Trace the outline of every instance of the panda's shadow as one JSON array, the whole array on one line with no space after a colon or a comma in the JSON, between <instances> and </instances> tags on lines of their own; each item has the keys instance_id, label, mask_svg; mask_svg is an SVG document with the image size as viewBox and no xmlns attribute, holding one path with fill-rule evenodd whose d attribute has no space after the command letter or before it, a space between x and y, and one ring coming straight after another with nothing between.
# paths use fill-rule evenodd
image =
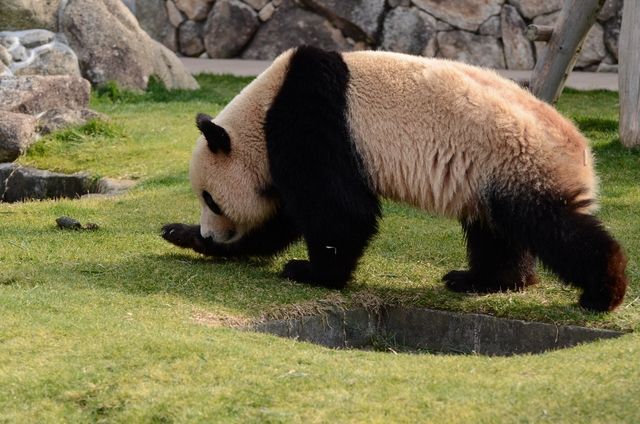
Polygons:
<instances>
[{"instance_id":1,"label":"panda's shadow","mask_svg":"<svg viewBox=\"0 0 640 424\"><path fill-rule=\"evenodd\" d=\"M118 264L116 271L117 289L136 295L149 296L161 294L179 297L188 301L245 312L250 315L267 311L294 309L313 312L319 303L328 308L361 307L376 309L396 306L412 308L417 307L455 311L470 311L519 319L553 322L566 321L568 316L575 324L583 324L589 321L597 321L600 315L580 308L577 302L578 290L562 287L567 293L568 303L553 302L543 305L533 300L523 301L528 295L536 296L537 286L528 288L523 292L510 292L491 294L467 294L450 292L440 280L423 287L378 284L372 285L362 276L341 291L331 290L283 280L278 275L287 258L279 257L272 259L241 259L207 258L190 254L168 253L158 255L145 254ZM114 288L113 280L103 279L105 287ZM510 296L516 299L513 306L508 305Z\"/></svg>"}]
</instances>

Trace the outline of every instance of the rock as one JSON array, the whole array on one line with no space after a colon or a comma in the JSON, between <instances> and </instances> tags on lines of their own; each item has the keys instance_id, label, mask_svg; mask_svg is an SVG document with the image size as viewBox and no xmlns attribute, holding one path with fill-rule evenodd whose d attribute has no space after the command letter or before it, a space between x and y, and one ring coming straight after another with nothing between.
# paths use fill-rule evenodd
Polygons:
<instances>
[{"instance_id":1,"label":"rock","mask_svg":"<svg viewBox=\"0 0 640 424\"><path fill-rule=\"evenodd\" d=\"M386 17L383 24L382 41L379 49L390 51L426 56L434 56L436 52L436 19L424 12L416 8L397 7L389 12Z\"/></svg>"},{"instance_id":2,"label":"rock","mask_svg":"<svg viewBox=\"0 0 640 424\"><path fill-rule=\"evenodd\" d=\"M273 60L281 53L291 48L304 44L310 44L327 50L348 51L352 50L352 46L348 43L340 31L332 26L327 20L296 5L295 0L286 0L276 10L270 19L259 28L249 44L241 55L242 59L250 59Z\"/></svg>"},{"instance_id":3,"label":"rock","mask_svg":"<svg viewBox=\"0 0 640 424\"><path fill-rule=\"evenodd\" d=\"M244 0L244 3L248 4L250 6L255 10L258 11L260 10L268 4L269 0Z\"/></svg>"},{"instance_id":4,"label":"rock","mask_svg":"<svg viewBox=\"0 0 640 424\"><path fill-rule=\"evenodd\" d=\"M197 83L173 53L157 41L151 39L139 26L135 18L120 0L69 0L61 19L61 26L69 41L71 47L77 54L82 75L94 85L99 87L103 86L109 81L116 81L120 87L140 91L145 90L150 76L157 76L168 89L178 88L195 89L199 87Z\"/></svg>"},{"instance_id":5,"label":"rock","mask_svg":"<svg viewBox=\"0 0 640 424\"><path fill-rule=\"evenodd\" d=\"M19 41L25 48L30 49L47 44L53 41L56 35L53 32L41 29L37 29L35 30L25 32L19 37Z\"/></svg>"},{"instance_id":6,"label":"rock","mask_svg":"<svg viewBox=\"0 0 640 424\"><path fill-rule=\"evenodd\" d=\"M535 65L532 42L524 36L524 31L527 26L514 6L506 5L502 8L501 17L501 28L505 59L508 69L521 70L532 70Z\"/></svg>"},{"instance_id":7,"label":"rock","mask_svg":"<svg viewBox=\"0 0 640 424\"><path fill-rule=\"evenodd\" d=\"M185 13L188 19L195 21L199 21L205 19L208 15L212 7L213 0L174 0L176 7L180 10Z\"/></svg>"},{"instance_id":8,"label":"rock","mask_svg":"<svg viewBox=\"0 0 640 424\"><path fill-rule=\"evenodd\" d=\"M394 8L399 6L404 7L410 7L411 5L411 0L388 0L388 4L390 8Z\"/></svg>"},{"instance_id":9,"label":"rock","mask_svg":"<svg viewBox=\"0 0 640 424\"><path fill-rule=\"evenodd\" d=\"M605 22L603 26L604 32L604 41L608 51L618 60L618 44L620 33L620 29L622 17L622 13L623 1L619 1L617 12L615 16Z\"/></svg>"},{"instance_id":10,"label":"rock","mask_svg":"<svg viewBox=\"0 0 640 424\"><path fill-rule=\"evenodd\" d=\"M607 73L618 73L618 64L611 64L603 62L601 62L598 66L596 70L596 72Z\"/></svg>"},{"instance_id":11,"label":"rock","mask_svg":"<svg viewBox=\"0 0 640 424\"><path fill-rule=\"evenodd\" d=\"M604 5L598 16L598 21L604 22L617 16L618 16L622 0L607 0Z\"/></svg>"},{"instance_id":12,"label":"rock","mask_svg":"<svg viewBox=\"0 0 640 424\"><path fill-rule=\"evenodd\" d=\"M460 61L479 66L483 66L500 69L505 69L505 62L502 44L498 39L493 37L473 34L466 31L448 31L438 33L437 38L440 54L446 58Z\"/></svg>"},{"instance_id":13,"label":"rock","mask_svg":"<svg viewBox=\"0 0 640 424\"><path fill-rule=\"evenodd\" d=\"M36 118L30 115L4 111L0 111L0 163L13 161L26 151L28 147L37 140L37 128L38 124Z\"/></svg>"},{"instance_id":14,"label":"rock","mask_svg":"<svg viewBox=\"0 0 640 424\"><path fill-rule=\"evenodd\" d=\"M14 31L41 28L56 32L58 31L58 9L63 0L2 0L0 3L0 29L5 30Z\"/></svg>"},{"instance_id":15,"label":"rock","mask_svg":"<svg viewBox=\"0 0 640 424\"><path fill-rule=\"evenodd\" d=\"M177 8L172 0L166 0L166 7L168 18L172 26L177 29L180 25L186 18L182 12Z\"/></svg>"},{"instance_id":16,"label":"rock","mask_svg":"<svg viewBox=\"0 0 640 424\"><path fill-rule=\"evenodd\" d=\"M44 199L63 198L77 198L84 194L89 192L91 187L91 180L87 173L78 173L69 175L40 170L30 167L24 167L11 164L0 164L0 193L3 193L1 200L8 203L35 199L40 200Z\"/></svg>"},{"instance_id":17,"label":"rock","mask_svg":"<svg viewBox=\"0 0 640 424\"><path fill-rule=\"evenodd\" d=\"M479 31L479 35L486 35L496 37L502 37L501 24L501 16L493 16L488 19L480 26Z\"/></svg>"},{"instance_id":18,"label":"rock","mask_svg":"<svg viewBox=\"0 0 640 424\"><path fill-rule=\"evenodd\" d=\"M607 51L604 42L604 31L601 25L596 22L589 31L575 64L575 67L582 68L601 62L605 58Z\"/></svg>"},{"instance_id":19,"label":"rock","mask_svg":"<svg viewBox=\"0 0 640 424\"><path fill-rule=\"evenodd\" d=\"M50 75L64 75L80 77L80 71L78 63L78 59L74 52L68 46L58 42L54 42L49 45L40 47L35 50L32 60L13 66L15 76L41 75L45 76Z\"/></svg>"},{"instance_id":20,"label":"rock","mask_svg":"<svg viewBox=\"0 0 640 424\"><path fill-rule=\"evenodd\" d=\"M62 216L56 219L56 223L60 229L71 230L80 230L82 227L81 223L77 219L66 216Z\"/></svg>"},{"instance_id":21,"label":"rock","mask_svg":"<svg viewBox=\"0 0 640 424\"><path fill-rule=\"evenodd\" d=\"M95 119L107 121L109 118L105 115L90 109L73 110L65 107L61 107L48 110L48 111L38 117L41 134L48 134L57 130L72 126L84 124L90 120Z\"/></svg>"},{"instance_id":22,"label":"rock","mask_svg":"<svg viewBox=\"0 0 640 424\"><path fill-rule=\"evenodd\" d=\"M385 8L385 0L354 0L350 1L338 0L301 0L302 3L326 18L336 27L343 31L345 36L353 39L356 41L366 41L370 43L375 43L382 19Z\"/></svg>"},{"instance_id":23,"label":"rock","mask_svg":"<svg viewBox=\"0 0 640 424\"><path fill-rule=\"evenodd\" d=\"M44 30L28 30L24 31L10 31L0 32L0 44L8 46L7 50L10 54L6 59L10 61L8 65L13 75L61 75L80 76L77 57L67 44L63 34L57 34Z\"/></svg>"},{"instance_id":24,"label":"rock","mask_svg":"<svg viewBox=\"0 0 640 424\"><path fill-rule=\"evenodd\" d=\"M39 76L19 77L0 77L0 110L5 111L35 115L59 107L67 107L73 109L82 109L88 106L91 88L88 81L80 77L60 76Z\"/></svg>"},{"instance_id":25,"label":"rock","mask_svg":"<svg viewBox=\"0 0 640 424\"><path fill-rule=\"evenodd\" d=\"M430 14L458 28L474 32L478 30L481 24L485 22L489 17L500 14L501 7L504 0L459 0L453 1L431 0L412 0L413 4Z\"/></svg>"},{"instance_id":26,"label":"rock","mask_svg":"<svg viewBox=\"0 0 640 424\"><path fill-rule=\"evenodd\" d=\"M166 46L170 49L177 50L177 39L176 30L177 26L172 25L168 11L169 3L174 4L170 1L165 3L165 0L136 0L136 15L140 28L144 30L150 37Z\"/></svg>"},{"instance_id":27,"label":"rock","mask_svg":"<svg viewBox=\"0 0 640 424\"><path fill-rule=\"evenodd\" d=\"M183 22L178 30L178 41L180 52L186 56L193 57L197 57L205 51L205 47L202 39L203 31L203 24L191 20L187 20Z\"/></svg>"},{"instance_id":28,"label":"rock","mask_svg":"<svg viewBox=\"0 0 640 424\"><path fill-rule=\"evenodd\" d=\"M9 66L12 60L11 56L9 52L5 46L0 44L0 63L2 63L6 66Z\"/></svg>"},{"instance_id":29,"label":"rock","mask_svg":"<svg viewBox=\"0 0 640 424\"><path fill-rule=\"evenodd\" d=\"M0 77L11 76L13 75L12 71L0 61Z\"/></svg>"},{"instance_id":30,"label":"rock","mask_svg":"<svg viewBox=\"0 0 640 424\"><path fill-rule=\"evenodd\" d=\"M266 22L272 15L275 10L275 8L272 3L268 3L259 11L258 15L259 19L263 22Z\"/></svg>"},{"instance_id":31,"label":"rock","mask_svg":"<svg viewBox=\"0 0 640 424\"><path fill-rule=\"evenodd\" d=\"M208 56L212 58L228 58L236 56L240 51L249 41L260 25L256 12L249 6L237 0L218 0L211 11L204 29L204 43Z\"/></svg>"},{"instance_id":32,"label":"rock","mask_svg":"<svg viewBox=\"0 0 640 424\"><path fill-rule=\"evenodd\" d=\"M437 20L436 27L436 29L438 32L443 31L451 31L456 29L451 25L443 21L439 20Z\"/></svg>"},{"instance_id":33,"label":"rock","mask_svg":"<svg viewBox=\"0 0 640 424\"><path fill-rule=\"evenodd\" d=\"M565 0L508 0L508 3L515 7L521 15L527 19L532 19L540 15L548 14L557 11L561 10L564 4Z\"/></svg>"},{"instance_id":34,"label":"rock","mask_svg":"<svg viewBox=\"0 0 640 424\"><path fill-rule=\"evenodd\" d=\"M29 56L25 47L21 45L17 45L9 49L9 51L14 62L22 62L26 61L30 57Z\"/></svg>"}]
</instances>

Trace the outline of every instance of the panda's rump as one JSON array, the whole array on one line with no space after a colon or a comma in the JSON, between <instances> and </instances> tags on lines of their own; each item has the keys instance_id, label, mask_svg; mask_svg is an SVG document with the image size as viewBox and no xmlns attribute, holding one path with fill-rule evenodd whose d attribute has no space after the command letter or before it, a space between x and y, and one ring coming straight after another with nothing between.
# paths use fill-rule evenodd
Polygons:
<instances>
[{"instance_id":1,"label":"panda's rump","mask_svg":"<svg viewBox=\"0 0 640 424\"><path fill-rule=\"evenodd\" d=\"M351 75L348 96L348 118L353 140L365 163L371 184L379 194L441 215L459 218L480 214L485 191L497 181L511 191L554 191L561 187L595 198L595 183L591 163L583 164L583 157L591 162L591 155L582 136L550 107L540 106L540 102L510 82L489 71L468 67L492 84L479 81L463 71L468 66L454 62L378 52L343 54Z\"/></svg>"}]
</instances>

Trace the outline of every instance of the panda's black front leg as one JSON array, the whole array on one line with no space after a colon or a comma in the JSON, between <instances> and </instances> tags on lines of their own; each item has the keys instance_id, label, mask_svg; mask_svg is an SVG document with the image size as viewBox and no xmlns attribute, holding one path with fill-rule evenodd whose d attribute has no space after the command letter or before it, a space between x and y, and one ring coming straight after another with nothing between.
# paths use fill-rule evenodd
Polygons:
<instances>
[{"instance_id":1,"label":"panda's black front leg","mask_svg":"<svg viewBox=\"0 0 640 424\"><path fill-rule=\"evenodd\" d=\"M332 289L342 289L351 278L353 272L369 241L377 231L377 221L378 213L377 209L371 209L366 217L362 216L349 218L345 216L333 223L327 223L326 218L318 220L324 223L317 227L317 231L308 228L303 234L308 248L309 260L292 260L287 263L280 276L291 280L316 286L320 286Z\"/></svg>"},{"instance_id":2,"label":"panda's black front leg","mask_svg":"<svg viewBox=\"0 0 640 424\"><path fill-rule=\"evenodd\" d=\"M177 246L193 250L204 255L218 257L229 257L272 256L282 251L294 242L299 239L301 235L300 231L291 218L280 212L261 227L244 235L241 239L233 243L216 243L210 238L202 238L199 225L190 225L178 223L168 224L162 227L161 234L164 239Z\"/></svg>"}]
</instances>

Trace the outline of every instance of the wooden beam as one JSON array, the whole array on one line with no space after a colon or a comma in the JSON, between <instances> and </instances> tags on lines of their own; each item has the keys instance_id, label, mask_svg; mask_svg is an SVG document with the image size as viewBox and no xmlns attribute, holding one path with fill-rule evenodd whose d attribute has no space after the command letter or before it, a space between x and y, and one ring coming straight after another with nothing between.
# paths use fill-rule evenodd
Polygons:
<instances>
[{"instance_id":1,"label":"wooden beam","mask_svg":"<svg viewBox=\"0 0 640 424\"><path fill-rule=\"evenodd\" d=\"M587 34L593 24L596 20L605 0L567 0L557 20L549 41L543 50L541 56L538 60L532 74L530 86L532 93L542 100L552 104L556 102L574 65Z\"/></svg>"},{"instance_id":2,"label":"wooden beam","mask_svg":"<svg viewBox=\"0 0 640 424\"><path fill-rule=\"evenodd\" d=\"M619 44L619 75L620 119L619 130L621 144L627 147L640 146L640 24L640 1L634 0L624 2Z\"/></svg>"},{"instance_id":3,"label":"wooden beam","mask_svg":"<svg viewBox=\"0 0 640 424\"><path fill-rule=\"evenodd\" d=\"M525 37L532 41L539 41L546 42L550 39L553 32L554 28L553 26L544 26L532 24L525 29L524 33Z\"/></svg>"}]
</instances>

